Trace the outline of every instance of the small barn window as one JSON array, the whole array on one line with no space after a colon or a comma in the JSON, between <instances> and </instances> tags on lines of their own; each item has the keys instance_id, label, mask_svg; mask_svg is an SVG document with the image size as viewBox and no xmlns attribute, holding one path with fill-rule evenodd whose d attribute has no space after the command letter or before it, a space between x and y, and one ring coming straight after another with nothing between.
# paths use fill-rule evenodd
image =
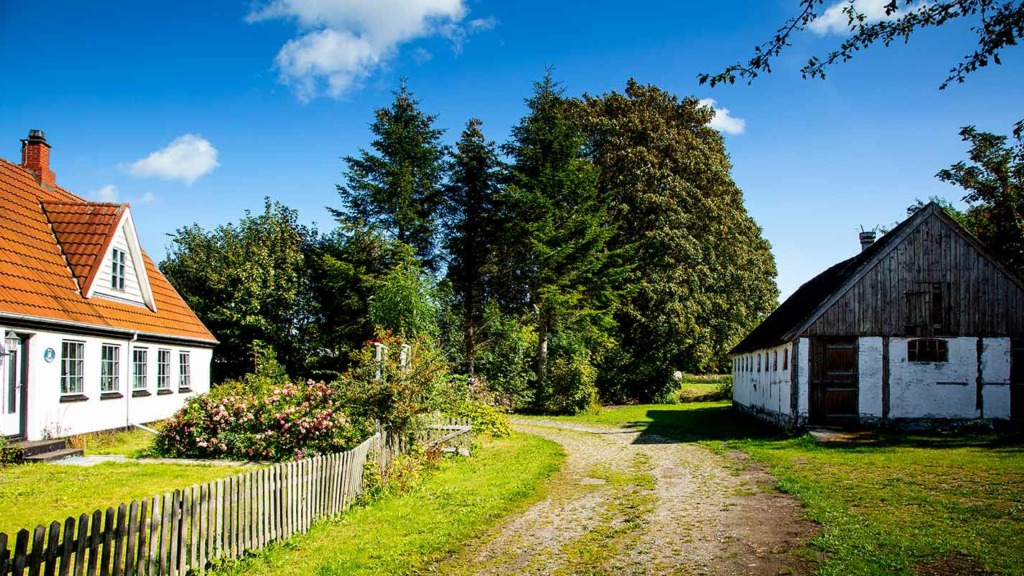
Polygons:
<instances>
[{"instance_id":1,"label":"small barn window","mask_svg":"<svg viewBox=\"0 0 1024 576\"><path fill-rule=\"evenodd\" d=\"M788 370L789 352L788 348L784 350L783 363L783 371Z\"/></svg>"},{"instance_id":2,"label":"small barn window","mask_svg":"<svg viewBox=\"0 0 1024 576\"><path fill-rule=\"evenodd\" d=\"M944 285L940 283L923 283L906 293L906 329L910 334L923 335L929 335L942 332L947 329L946 315L944 309Z\"/></svg>"},{"instance_id":3,"label":"small barn window","mask_svg":"<svg viewBox=\"0 0 1024 576\"><path fill-rule=\"evenodd\" d=\"M777 350L773 352L772 371L777 371L778 369L778 354Z\"/></svg>"},{"instance_id":4,"label":"small barn window","mask_svg":"<svg viewBox=\"0 0 1024 576\"><path fill-rule=\"evenodd\" d=\"M758 358L757 365L757 372L761 372L761 357L759 353L757 357Z\"/></svg>"},{"instance_id":5,"label":"small barn window","mask_svg":"<svg viewBox=\"0 0 1024 576\"><path fill-rule=\"evenodd\" d=\"M948 362L948 346L946 340L936 339L917 339L908 341L908 361L913 362Z\"/></svg>"}]
</instances>

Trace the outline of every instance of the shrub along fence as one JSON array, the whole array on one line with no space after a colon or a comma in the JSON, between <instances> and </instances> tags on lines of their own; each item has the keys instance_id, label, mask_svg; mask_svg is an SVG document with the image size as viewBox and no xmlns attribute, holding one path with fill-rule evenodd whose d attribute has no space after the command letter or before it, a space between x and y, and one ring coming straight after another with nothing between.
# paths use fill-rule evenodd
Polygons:
<instances>
[{"instance_id":1,"label":"shrub along fence","mask_svg":"<svg viewBox=\"0 0 1024 576\"><path fill-rule=\"evenodd\" d=\"M291 462L283 462L232 477L111 508L44 526L39 524L34 531L22 530L12 539L0 532L0 576L38 576L184 576L189 570L203 572L214 561L241 556L244 551L261 549L268 544L307 531L316 520L341 514L362 492L362 473L368 459L373 458L382 467L390 464L395 455L380 432L350 451ZM472 430L467 420L431 420L419 439L429 447L469 451Z\"/></svg>"}]
</instances>

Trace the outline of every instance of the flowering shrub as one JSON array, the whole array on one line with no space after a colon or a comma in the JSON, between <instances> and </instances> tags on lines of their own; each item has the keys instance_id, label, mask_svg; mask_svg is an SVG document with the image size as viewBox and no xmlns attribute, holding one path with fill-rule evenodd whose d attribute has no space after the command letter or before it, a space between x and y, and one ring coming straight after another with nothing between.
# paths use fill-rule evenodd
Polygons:
<instances>
[{"instance_id":1,"label":"flowering shrub","mask_svg":"<svg viewBox=\"0 0 1024 576\"><path fill-rule=\"evenodd\" d=\"M310 380L303 384L287 383L252 387L239 382L223 384L209 393L189 399L185 406L167 422L156 442L157 453L173 457L221 458L273 461L302 458L316 454L342 451L353 447L373 433L369 421L352 418L346 413L337 390L330 385Z\"/></svg>"},{"instance_id":2,"label":"flowering shrub","mask_svg":"<svg viewBox=\"0 0 1024 576\"><path fill-rule=\"evenodd\" d=\"M355 414L378 422L389 435L407 435L414 430L419 415L432 412L441 407L450 381L447 365L438 349L426 338L404 338L387 332L370 341L352 356L352 366L341 378L339 384L345 402Z\"/></svg>"},{"instance_id":3,"label":"flowering shrub","mask_svg":"<svg viewBox=\"0 0 1024 576\"><path fill-rule=\"evenodd\" d=\"M496 438L510 435L512 431L507 414L509 405L503 401L504 395L493 390L488 381L483 377L466 378L460 376L450 388L449 398L441 411L446 415L470 419L475 432L482 432Z\"/></svg>"}]
</instances>

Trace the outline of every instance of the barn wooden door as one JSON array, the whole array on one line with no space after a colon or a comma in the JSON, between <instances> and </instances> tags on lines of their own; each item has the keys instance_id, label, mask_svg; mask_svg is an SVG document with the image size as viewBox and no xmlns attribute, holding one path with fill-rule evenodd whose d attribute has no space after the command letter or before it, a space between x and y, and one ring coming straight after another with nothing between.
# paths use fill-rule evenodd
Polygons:
<instances>
[{"instance_id":1,"label":"barn wooden door","mask_svg":"<svg viewBox=\"0 0 1024 576\"><path fill-rule=\"evenodd\" d=\"M858 357L857 338L811 338L810 347L809 385L810 389L810 410L809 419L812 424L842 426L849 426L858 423Z\"/></svg>"},{"instance_id":2,"label":"barn wooden door","mask_svg":"<svg viewBox=\"0 0 1024 576\"><path fill-rule=\"evenodd\" d=\"M1019 424L1024 424L1024 339L1013 339L1011 345L1010 388L1010 396L1011 408L1010 413L1011 421L1015 422Z\"/></svg>"}]
</instances>

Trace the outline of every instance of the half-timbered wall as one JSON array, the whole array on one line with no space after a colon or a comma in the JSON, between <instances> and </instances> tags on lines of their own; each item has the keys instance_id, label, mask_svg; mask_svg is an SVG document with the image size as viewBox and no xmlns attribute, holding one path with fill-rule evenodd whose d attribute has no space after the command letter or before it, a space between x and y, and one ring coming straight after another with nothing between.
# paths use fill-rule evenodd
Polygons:
<instances>
[{"instance_id":1,"label":"half-timbered wall","mask_svg":"<svg viewBox=\"0 0 1024 576\"><path fill-rule=\"evenodd\" d=\"M821 315L802 335L889 336L1001 336L1024 337L1024 290L940 217L933 213L926 218Z\"/></svg>"}]
</instances>

